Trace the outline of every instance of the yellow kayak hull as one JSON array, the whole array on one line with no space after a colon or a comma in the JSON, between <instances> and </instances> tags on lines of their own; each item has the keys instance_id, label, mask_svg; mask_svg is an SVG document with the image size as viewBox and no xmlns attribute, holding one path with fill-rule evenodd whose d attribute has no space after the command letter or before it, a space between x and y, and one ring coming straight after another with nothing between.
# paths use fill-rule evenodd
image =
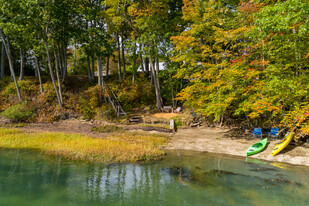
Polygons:
<instances>
[{"instance_id":1,"label":"yellow kayak hull","mask_svg":"<svg viewBox=\"0 0 309 206\"><path fill-rule=\"evenodd\" d=\"M286 137L282 143L276 145L271 154L273 156L277 155L280 151L281 151L290 143L294 136L294 132L290 132L287 137Z\"/></svg>"}]
</instances>

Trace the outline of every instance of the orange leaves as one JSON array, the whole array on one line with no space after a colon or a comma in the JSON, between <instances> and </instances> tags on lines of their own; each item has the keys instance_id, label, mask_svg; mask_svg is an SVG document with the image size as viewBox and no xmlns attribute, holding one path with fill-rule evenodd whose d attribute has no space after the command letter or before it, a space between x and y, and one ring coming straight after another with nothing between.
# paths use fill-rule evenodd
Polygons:
<instances>
[{"instance_id":1,"label":"orange leaves","mask_svg":"<svg viewBox=\"0 0 309 206\"><path fill-rule=\"evenodd\" d=\"M249 107L252 111L248 116L253 119L259 117L259 116L264 114L267 112L272 113L272 115L276 115L281 111L282 107L282 106L280 103L276 105L277 104L274 104L270 98L262 97L261 98L254 100L256 101L251 102Z\"/></svg>"},{"instance_id":2,"label":"orange leaves","mask_svg":"<svg viewBox=\"0 0 309 206\"><path fill-rule=\"evenodd\" d=\"M251 61L249 65L251 66L260 67L260 69L263 69L264 66L268 65L269 61L266 61L262 59L258 59L260 60L255 60Z\"/></svg>"},{"instance_id":3,"label":"orange leaves","mask_svg":"<svg viewBox=\"0 0 309 206\"><path fill-rule=\"evenodd\" d=\"M251 14L256 12L259 11L262 5L261 3L256 4L256 3L251 0L250 0L246 2L244 1L242 1L240 7L240 11L245 14Z\"/></svg>"}]
</instances>

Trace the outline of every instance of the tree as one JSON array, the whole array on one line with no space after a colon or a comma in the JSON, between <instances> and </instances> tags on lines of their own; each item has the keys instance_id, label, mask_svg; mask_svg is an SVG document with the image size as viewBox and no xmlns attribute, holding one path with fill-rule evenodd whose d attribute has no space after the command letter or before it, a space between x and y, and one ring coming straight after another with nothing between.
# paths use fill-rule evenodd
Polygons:
<instances>
[{"instance_id":1,"label":"tree","mask_svg":"<svg viewBox=\"0 0 309 206\"><path fill-rule=\"evenodd\" d=\"M6 56L5 50L5 46L3 42L1 43L2 47L1 54L1 59L0 74L0 78L1 80L4 76L4 71L5 67L4 69L5 63L5 54Z\"/></svg>"},{"instance_id":2,"label":"tree","mask_svg":"<svg viewBox=\"0 0 309 206\"><path fill-rule=\"evenodd\" d=\"M10 49L10 43L8 37L6 37L3 33L1 26L0 28L0 35L2 39L6 52L7 56L8 56L9 64L11 74L11 78L12 77L15 84L16 89L18 97L18 99L21 101L22 100L21 97L18 84L17 83L17 82L14 70L13 62Z\"/></svg>"}]
</instances>

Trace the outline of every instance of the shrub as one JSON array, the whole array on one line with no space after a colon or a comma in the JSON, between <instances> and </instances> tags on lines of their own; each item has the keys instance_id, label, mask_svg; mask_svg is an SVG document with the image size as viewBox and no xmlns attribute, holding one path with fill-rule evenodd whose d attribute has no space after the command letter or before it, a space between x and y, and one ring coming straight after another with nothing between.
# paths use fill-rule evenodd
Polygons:
<instances>
[{"instance_id":1,"label":"shrub","mask_svg":"<svg viewBox=\"0 0 309 206\"><path fill-rule=\"evenodd\" d=\"M153 104L154 104L155 96L154 90L150 85L147 79L143 80L145 81L140 80L140 82L134 84L130 82L128 77L128 80L126 80L121 84L112 84L111 86L114 91L117 95L120 102L123 108L123 109L128 111L135 107L139 107L146 106Z\"/></svg>"},{"instance_id":2,"label":"shrub","mask_svg":"<svg viewBox=\"0 0 309 206\"><path fill-rule=\"evenodd\" d=\"M83 116L87 119L91 119L95 116L96 112L95 109L101 106L102 96L103 95L102 90L100 86L90 87L87 91L86 90L80 99L79 100L80 111Z\"/></svg>"},{"instance_id":3,"label":"shrub","mask_svg":"<svg viewBox=\"0 0 309 206\"><path fill-rule=\"evenodd\" d=\"M114 120L116 116L116 115L111 105L109 104L104 104L100 107L96 108L96 114L94 118L100 120Z\"/></svg>"},{"instance_id":4,"label":"shrub","mask_svg":"<svg viewBox=\"0 0 309 206\"><path fill-rule=\"evenodd\" d=\"M177 116L170 119L173 119L175 122L175 127L176 129L182 126L183 126L183 122L181 120L181 116Z\"/></svg>"},{"instance_id":5,"label":"shrub","mask_svg":"<svg viewBox=\"0 0 309 206\"><path fill-rule=\"evenodd\" d=\"M26 121L35 116L34 110L32 109L28 109L27 106L28 102L26 101L23 102L15 105L14 105L10 107L3 112L1 113L1 117L2 116L11 120L15 122L17 122Z\"/></svg>"}]
</instances>

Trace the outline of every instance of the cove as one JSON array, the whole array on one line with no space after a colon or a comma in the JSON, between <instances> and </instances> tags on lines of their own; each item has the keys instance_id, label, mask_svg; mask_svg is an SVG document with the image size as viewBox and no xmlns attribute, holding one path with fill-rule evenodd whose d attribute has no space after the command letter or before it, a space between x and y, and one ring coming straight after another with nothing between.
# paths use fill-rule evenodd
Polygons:
<instances>
[{"instance_id":1,"label":"cove","mask_svg":"<svg viewBox=\"0 0 309 206\"><path fill-rule=\"evenodd\" d=\"M309 168L279 163L268 162L231 156L205 153L182 151L167 151L167 155L162 160L149 163L129 164L116 164L106 165L72 161L59 157L49 156L36 151L7 149L0 149L0 205L7 205L92 205L185 205L189 206L210 205L309 205L309 181L308 176Z\"/></svg>"}]
</instances>

